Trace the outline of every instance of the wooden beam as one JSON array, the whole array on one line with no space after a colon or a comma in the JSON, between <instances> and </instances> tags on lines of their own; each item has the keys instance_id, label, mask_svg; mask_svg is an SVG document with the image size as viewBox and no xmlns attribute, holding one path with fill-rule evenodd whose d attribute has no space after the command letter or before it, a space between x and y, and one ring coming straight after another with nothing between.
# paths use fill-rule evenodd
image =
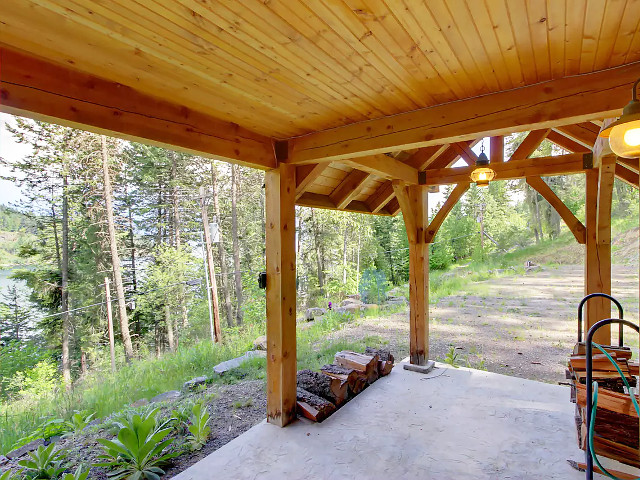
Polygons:
<instances>
[{"instance_id":1,"label":"wooden beam","mask_svg":"<svg viewBox=\"0 0 640 480\"><path fill-rule=\"evenodd\" d=\"M446 151L450 144L445 144L443 145L435 145L422 148L410 156L405 162L406 163L419 171L426 169L431 163Z\"/></svg>"},{"instance_id":2,"label":"wooden beam","mask_svg":"<svg viewBox=\"0 0 640 480\"><path fill-rule=\"evenodd\" d=\"M381 177L393 180L396 179L401 180L409 184L418 184L418 171L409 165L386 155L375 155L367 158L356 158L343 161L346 164L358 169L363 170Z\"/></svg>"},{"instance_id":3,"label":"wooden beam","mask_svg":"<svg viewBox=\"0 0 640 480\"><path fill-rule=\"evenodd\" d=\"M319 163L321 164L309 165L304 165L296 167L296 200L298 200L305 192L309 186L313 184L318 177L330 166L330 163Z\"/></svg>"},{"instance_id":4,"label":"wooden beam","mask_svg":"<svg viewBox=\"0 0 640 480\"><path fill-rule=\"evenodd\" d=\"M580 123L582 124L566 125L557 127L556 130L573 139L577 142L589 148L593 148L598 136L598 128L594 124L586 123ZM595 128L595 133L593 130Z\"/></svg>"},{"instance_id":5,"label":"wooden beam","mask_svg":"<svg viewBox=\"0 0 640 480\"><path fill-rule=\"evenodd\" d=\"M296 205L316 208L337 210L337 207L328 195L306 192L296 201ZM380 208L377 212L373 212L365 202L359 201L351 201L347 206L342 209L344 211L356 213L375 214L383 216L394 215L396 211L392 213L385 207Z\"/></svg>"},{"instance_id":6,"label":"wooden beam","mask_svg":"<svg viewBox=\"0 0 640 480\"><path fill-rule=\"evenodd\" d=\"M272 140L235 124L229 123L164 99L155 98L127 86L106 80L4 48L0 48L1 73L0 82L0 111L126 139L173 149L262 169L274 168L276 164Z\"/></svg>"},{"instance_id":7,"label":"wooden beam","mask_svg":"<svg viewBox=\"0 0 640 480\"><path fill-rule=\"evenodd\" d=\"M398 201L396 197L392 198L384 209L392 216L393 216L397 215L400 211L400 206Z\"/></svg>"},{"instance_id":8,"label":"wooden beam","mask_svg":"<svg viewBox=\"0 0 640 480\"><path fill-rule=\"evenodd\" d=\"M491 167L496 173L495 180L509 180L534 176L548 176L573 174L583 172L589 168L590 154L567 154L562 155L510 161L496 164ZM457 184L467 182L474 167L461 167L459 168L446 168L430 170L426 170L424 185L436 185Z\"/></svg>"},{"instance_id":9,"label":"wooden beam","mask_svg":"<svg viewBox=\"0 0 640 480\"><path fill-rule=\"evenodd\" d=\"M359 194L369 178L371 177L371 174L363 171L354 169L348 174L329 196L331 200L336 206L337 209L343 209Z\"/></svg>"},{"instance_id":10,"label":"wooden beam","mask_svg":"<svg viewBox=\"0 0 640 480\"><path fill-rule=\"evenodd\" d=\"M518 160L522 160L530 157L535 151L546 137L550 131L550 129L539 129L530 131L513 153L508 161Z\"/></svg>"},{"instance_id":11,"label":"wooden beam","mask_svg":"<svg viewBox=\"0 0 640 480\"><path fill-rule=\"evenodd\" d=\"M571 231L579 244L586 244L586 227L575 216L571 211L562 201L541 177L527 177L526 182L541 195L556 211Z\"/></svg>"},{"instance_id":12,"label":"wooden beam","mask_svg":"<svg viewBox=\"0 0 640 480\"><path fill-rule=\"evenodd\" d=\"M430 223L425 233L425 242L428 244L433 243L434 238L447 216L460 199L463 194L470 188L470 182L458 184L453 190L443 205Z\"/></svg>"},{"instance_id":13,"label":"wooden beam","mask_svg":"<svg viewBox=\"0 0 640 480\"><path fill-rule=\"evenodd\" d=\"M472 151L469 142L457 142L451 145L457 150L459 156L470 166L475 166L476 162L478 158L476 154Z\"/></svg>"},{"instance_id":14,"label":"wooden beam","mask_svg":"<svg viewBox=\"0 0 640 480\"><path fill-rule=\"evenodd\" d=\"M639 173L639 164L638 159L631 159L620 157L617 158L617 163L632 171L636 173Z\"/></svg>"},{"instance_id":15,"label":"wooden beam","mask_svg":"<svg viewBox=\"0 0 640 480\"><path fill-rule=\"evenodd\" d=\"M372 213L376 213L380 211L395 195L391 181L385 181L376 191L366 202Z\"/></svg>"},{"instance_id":16,"label":"wooden beam","mask_svg":"<svg viewBox=\"0 0 640 480\"><path fill-rule=\"evenodd\" d=\"M417 243L417 231L416 216L411 198L410 198L407 185L403 182L395 179L392 183L393 190L400 206L402 212L409 243Z\"/></svg>"},{"instance_id":17,"label":"wooden beam","mask_svg":"<svg viewBox=\"0 0 640 480\"><path fill-rule=\"evenodd\" d=\"M448 167L455 162L460 155L460 150L458 146L451 144L440 155L436 157L424 167L428 169L444 168ZM464 142L456 142L461 143L466 147L471 147L476 141L466 141Z\"/></svg>"},{"instance_id":18,"label":"wooden beam","mask_svg":"<svg viewBox=\"0 0 640 480\"><path fill-rule=\"evenodd\" d=\"M504 136L491 136L490 139L490 163L499 163L504 162Z\"/></svg>"},{"instance_id":19,"label":"wooden beam","mask_svg":"<svg viewBox=\"0 0 640 480\"><path fill-rule=\"evenodd\" d=\"M266 235L266 308L267 320L266 325L267 347L267 422L283 427L296 419L297 378L296 339L296 265L295 242L295 166L282 164L276 169L267 171L265 178Z\"/></svg>"},{"instance_id":20,"label":"wooden beam","mask_svg":"<svg viewBox=\"0 0 640 480\"><path fill-rule=\"evenodd\" d=\"M590 149L555 130L551 130L547 135L546 139L571 153L578 153L589 152Z\"/></svg>"},{"instance_id":21,"label":"wooden beam","mask_svg":"<svg viewBox=\"0 0 640 480\"><path fill-rule=\"evenodd\" d=\"M489 136L504 135L515 132L548 128L600 118L618 116L628 100L630 88L637 78L640 61L607 70L556 79L524 87L434 106L413 111L352 124L291 139L289 161L293 163L313 163L423 147Z\"/></svg>"},{"instance_id":22,"label":"wooden beam","mask_svg":"<svg viewBox=\"0 0 640 480\"><path fill-rule=\"evenodd\" d=\"M616 178L633 187L637 189L639 188L639 174L624 166L618 163L615 167L615 174Z\"/></svg>"},{"instance_id":23,"label":"wooden beam","mask_svg":"<svg viewBox=\"0 0 640 480\"><path fill-rule=\"evenodd\" d=\"M614 182L615 180L615 172L616 158L613 154L601 158L601 165L599 169L598 198L597 231L597 241L599 245L606 244L610 245L611 239L611 212Z\"/></svg>"}]
</instances>

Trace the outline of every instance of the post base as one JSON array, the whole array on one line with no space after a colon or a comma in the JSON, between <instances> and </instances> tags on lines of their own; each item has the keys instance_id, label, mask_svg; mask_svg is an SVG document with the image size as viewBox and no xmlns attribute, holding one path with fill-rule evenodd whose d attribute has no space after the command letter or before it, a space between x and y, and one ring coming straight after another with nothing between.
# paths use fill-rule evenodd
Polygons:
<instances>
[{"instance_id":1,"label":"post base","mask_svg":"<svg viewBox=\"0 0 640 480\"><path fill-rule=\"evenodd\" d=\"M415 365L407 363L403 364L403 368L406 370L412 371L420 373L426 374L432 371L435 365L434 361L428 360L426 364L427 365Z\"/></svg>"}]
</instances>

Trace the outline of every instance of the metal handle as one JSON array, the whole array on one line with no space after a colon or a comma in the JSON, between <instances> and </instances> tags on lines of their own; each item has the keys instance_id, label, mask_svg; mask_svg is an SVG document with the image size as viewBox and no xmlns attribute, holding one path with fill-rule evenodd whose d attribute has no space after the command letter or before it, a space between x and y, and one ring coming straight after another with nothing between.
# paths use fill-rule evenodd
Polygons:
<instances>
[{"instance_id":1,"label":"metal handle","mask_svg":"<svg viewBox=\"0 0 640 480\"><path fill-rule=\"evenodd\" d=\"M640 327L626 320L620 319L613 319L611 318L599 321L592 326L587 333L586 344L586 430L587 434L586 439L586 447L585 451L586 457L586 480L593 480L593 459L590 452L590 441L589 436L591 411L593 407L592 402L593 389L592 354L593 347L592 342L593 337L596 331L603 326L613 323L619 323L621 331L625 325L640 333Z\"/></svg>"},{"instance_id":2,"label":"metal handle","mask_svg":"<svg viewBox=\"0 0 640 480\"><path fill-rule=\"evenodd\" d=\"M582 337L583 331L582 327L583 321L583 308L587 301L593 298L598 297L607 298L618 307L619 319L623 319L623 308L619 301L610 295L603 293L593 293L584 297L581 301L578 307L578 342L582 342ZM619 325L619 346L623 346L623 325Z\"/></svg>"}]
</instances>

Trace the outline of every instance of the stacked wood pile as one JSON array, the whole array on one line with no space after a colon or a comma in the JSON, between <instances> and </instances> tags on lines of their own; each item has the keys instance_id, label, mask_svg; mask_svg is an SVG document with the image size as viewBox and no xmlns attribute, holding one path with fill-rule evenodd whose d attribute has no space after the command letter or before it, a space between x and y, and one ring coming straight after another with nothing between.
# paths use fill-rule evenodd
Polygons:
<instances>
[{"instance_id":1,"label":"stacked wood pile","mask_svg":"<svg viewBox=\"0 0 640 480\"><path fill-rule=\"evenodd\" d=\"M320 373L310 370L302 370L297 372L297 403L298 413L316 422L320 422L329 416L349 400L360 393L372 383L391 372L394 364L394 357L388 350L366 347L365 352L361 353L349 351L342 351L335 353L334 364L322 366Z\"/></svg>"},{"instance_id":2,"label":"stacked wood pile","mask_svg":"<svg viewBox=\"0 0 640 480\"><path fill-rule=\"evenodd\" d=\"M598 382L598 401L594 437L594 447L597 454L633 466L640 468L640 455L639 420L629 396L624 390L624 384L615 367L600 350L595 349L592 353L593 363L593 379ZM568 362L567 376L571 381L571 401L576 403L576 422L579 446L584 450L586 446L587 429L586 424L586 351L584 343L577 343ZM631 361L632 352L628 347L606 346L605 350L611 355L626 378L631 387L636 386L636 378L639 373L638 363Z\"/></svg>"}]
</instances>

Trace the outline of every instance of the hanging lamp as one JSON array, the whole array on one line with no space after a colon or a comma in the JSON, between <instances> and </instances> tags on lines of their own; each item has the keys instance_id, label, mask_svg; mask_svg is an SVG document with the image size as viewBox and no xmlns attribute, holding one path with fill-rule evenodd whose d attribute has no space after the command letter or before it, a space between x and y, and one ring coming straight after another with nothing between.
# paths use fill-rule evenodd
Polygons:
<instances>
[{"instance_id":1,"label":"hanging lamp","mask_svg":"<svg viewBox=\"0 0 640 480\"><path fill-rule=\"evenodd\" d=\"M481 147L481 152L477 159L475 164L476 168L471 172L471 180L476 183L477 186L482 187L487 187L490 181L494 179L495 175L495 171L488 167L489 163L489 159L484 152L484 140Z\"/></svg>"},{"instance_id":2,"label":"hanging lamp","mask_svg":"<svg viewBox=\"0 0 640 480\"><path fill-rule=\"evenodd\" d=\"M634 84L632 90L632 100L624 107L622 115L618 120L610 125L600 133L601 137L609 138L610 149L618 156L628 158L635 158L640 157L640 104L637 91L640 84L640 78Z\"/></svg>"}]
</instances>

